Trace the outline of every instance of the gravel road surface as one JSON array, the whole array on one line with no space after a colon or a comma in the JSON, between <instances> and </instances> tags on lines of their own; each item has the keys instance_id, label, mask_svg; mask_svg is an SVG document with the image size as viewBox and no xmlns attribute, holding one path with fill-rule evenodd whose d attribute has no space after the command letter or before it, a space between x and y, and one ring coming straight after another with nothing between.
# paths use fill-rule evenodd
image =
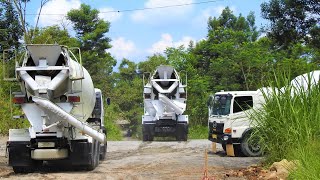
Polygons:
<instances>
[{"instance_id":1,"label":"gravel road surface","mask_svg":"<svg viewBox=\"0 0 320 180\"><path fill-rule=\"evenodd\" d=\"M106 159L100 162L100 164L94 171L85 171L51 170L53 169L40 170L34 173L24 174L15 174L11 167L7 166L7 158L5 158L5 139L2 137L0 147L0 177L14 179L44 179L48 180L55 179L74 179L78 180L87 179L131 179L135 180L146 179L201 179L204 177L205 167L205 150L208 149L208 176L217 179L245 179L243 178L227 177L226 173L231 170L235 170L247 167L254 164L258 164L262 158L242 157L227 157L221 146L217 145L218 153L214 154L210 152L211 142L207 140L190 140L186 142L164 141L145 142L137 141L108 141L108 151Z\"/></svg>"}]
</instances>

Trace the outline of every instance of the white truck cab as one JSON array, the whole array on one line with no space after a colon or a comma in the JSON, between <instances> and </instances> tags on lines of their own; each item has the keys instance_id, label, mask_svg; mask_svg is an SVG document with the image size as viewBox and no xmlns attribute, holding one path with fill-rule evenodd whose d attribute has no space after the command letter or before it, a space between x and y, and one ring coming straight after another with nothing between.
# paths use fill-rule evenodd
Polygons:
<instances>
[{"instance_id":1,"label":"white truck cab","mask_svg":"<svg viewBox=\"0 0 320 180\"><path fill-rule=\"evenodd\" d=\"M250 120L250 116L254 110L260 108L265 101L263 94L261 90L255 91L222 91L210 96L208 102L209 117L208 119L209 135L208 139L213 142L217 143L221 143L225 151L227 145L233 145L234 153L235 156L260 156L262 152L259 144L251 139L249 140L252 130L254 126L253 122Z\"/></svg>"}]
</instances>

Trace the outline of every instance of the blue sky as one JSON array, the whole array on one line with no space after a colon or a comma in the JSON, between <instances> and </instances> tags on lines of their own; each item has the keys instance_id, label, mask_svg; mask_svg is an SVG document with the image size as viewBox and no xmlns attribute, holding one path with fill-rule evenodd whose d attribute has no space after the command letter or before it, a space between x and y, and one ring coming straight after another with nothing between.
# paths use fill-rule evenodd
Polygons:
<instances>
[{"instance_id":1,"label":"blue sky","mask_svg":"<svg viewBox=\"0 0 320 180\"><path fill-rule=\"evenodd\" d=\"M114 57L120 62L123 57L136 62L146 60L146 57L156 53L162 53L166 47L176 47L182 45L186 45L191 41L198 41L206 37L207 31L207 21L210 16L219 16L222 10L228 5L234 12L237 15L241 14L247 16L250 11L254 12L256 16L256 26L260 27L268 22L261 18L260 5L266 0L218 0L200 4L193 4L194 3L205 2L206 0L136 0L52 0L45 5L42 11L42 16L40 17L39 26L43 27L56 24L65 26L71 30L70 23L62 16L67 13L70 9L79 8L81 3L89 4L93 8L100 10L100 17L111 22L111 27L107 36L113 39L111 43L113 47L109 50ZM27 7L27 13L32 14L39 12L40 0L30 2ZM123 10L159 7L164 6L178 5L179 4L191 4L193 5L138 11L130 11L120 12ZM27 21L34 27L36 16L32 15L27 15ZM109 12L119 10L119 12ZM54 15L44 15L46 14L56 14Z\"/></svg>"}]
</instances>

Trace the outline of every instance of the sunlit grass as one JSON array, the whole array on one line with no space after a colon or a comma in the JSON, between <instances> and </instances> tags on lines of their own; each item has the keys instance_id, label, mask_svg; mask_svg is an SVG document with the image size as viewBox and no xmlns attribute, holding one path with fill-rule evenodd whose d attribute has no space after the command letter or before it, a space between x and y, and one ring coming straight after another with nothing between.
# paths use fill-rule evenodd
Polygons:
<instances>
[{"instance_id":1,"label":"sunlit grass","mask_svg":"<svg viewBox=\"0 0 320 180\"><path fill-rule=\"evenodd\" d=\"M294 179L299 179L303 177L306 177L310 179L320 179L320 173L316 175L312 174L315 172L320 172L320 159L319 152L320 143L314 143L315 142L319 142L320 122L320 86L318 85L314 86L307 91L302 90L289 85L281 91L275 88L270 94L265 93L266 103L263 109L254 113L253 118L258 125L255 135L260 136L266 152L266 160L270 163L284 159L293 160L297 160L302 163L303 166L299 166L299 169L293 173L290 177ZM277 78L275 82L286 81L285 77L279 77L282 79ZM315 145L310 144L312 141ZM291 94L295 91L295 95Z\"/></svg>"}]
</instances>

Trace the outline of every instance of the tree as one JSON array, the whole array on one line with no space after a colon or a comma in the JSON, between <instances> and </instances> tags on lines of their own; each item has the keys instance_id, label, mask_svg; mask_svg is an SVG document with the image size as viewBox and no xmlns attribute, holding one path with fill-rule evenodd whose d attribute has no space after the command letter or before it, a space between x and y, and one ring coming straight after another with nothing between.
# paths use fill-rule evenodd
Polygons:
<instances>
[{"instance_id":1,"label":"tree","mask_svg":"<svg viewBox=\"0 0 320 180\"><path fill-rule=\"evenodd\" d=\"M320 41L320 29L319 25L320 17L320 5L319 1L311 0L289 0L270 0L270 2L266 2L261 4L262 17L270 21L270 26L267 30L267 34L274 42L276 48L280 48L287 49L291 44L304 43L311 43L319 47Z\"/></svg>"},{"instance_id":2,"label":"tree","mask_svg":"<svg viewBox=\"0 0 320 180\"><path fill-rule=\"evenodd\" d=\"M75 38L70 36L70 35L67 30L63 30L58 26L50 26L48 27L42 28L40 29L32 30L34 33L33 43L36 44L54 44L56 43L61 45L65 45L71 47L78 47L80 46L80 42Z\"/></svg>"},{"instance_id":3,"label":"tree","mask_svg":"<svg viewBox=\"0 0 320 180\"><path fill-rule=\"evenodd\" d=\"M9 1L4 0L0 0L0 50L9 49L11 48L18 49L19 45L20 45L19 40L21 37L23 33L22 32L21 26L19 22L18 15L13 6Z\"/></svg>"},{"instance_id":4,"label":"tree","mask_svg":"<svg viewBox=\"0 0 320 180\"><path fill-rule=\"evenodd\" d=\"M112 80L108 77L111 75L113 67L116 65L116 60L105 50L111 48L110 42L110 38L105 36L107 32L109 32L110 23L101 19L98 17L99 11L95 9L91 9L90 5L81 4L80 9L74 9L68 12L67 17L72 23L77 35L77 38L81 44L80 48L82 53L83 65L89 72L96 86L102 89L108 89L112 88L109 85Z\"/></svg>"},{"instance_id":5,"label":"tree","mask_svg":"<svg viewBox=\"0 0 320 180\"><path fill-rule=\"evenodd\" d=\"M256 57L259 53L256 54L252 53L259 33L256 29L255 24L255 18L253 13L251 13L245 18L240 14L237 18L227 6L218 18L209 18L208 25L208 38L197 43L195 48L190 51L196 56L194 58L198 60L195 67L202 76L209 80L209 87L207 88L214 92L222 90L254 90L258 87L257 83L253 84L249 82L257 82L257 77L255 73L265 62L265 59ZM247 55L251 55L248 58Z\"/></svg>"},{"instance_id":6,"label":"tree","mask_svg":"<svg viewBox=\"0 0 320 180\"><path fill-rule=\"evenodd\" d=\"M112 101L117 105L117 109L114 109L118 115L117 119L127 119L130 123L130 129L135 135L139 132L138 128L140 127L141 123L141 119L143 111L142 105L143 101L142 94L143 86L142 81L142 77L138 74L136 70L137 68L137 64L127 59L123 59L119 67L119 72L115 72L112 74L114 81L114 86L112 90L112 94L111 98L115 100Z\"/></svg>"},{"instance_id":7,"label":"tree","mask_svg":"<svg viewBox=\"0 0 320 180\"><path fill-rule=\"evenodd\" d=\"M33 31L29 31L29 25L26 21L26 19L27 3L31 1L29 0L14 0L10 1L7 1L8 3L13 4L19 16L19 21L21 29L23 32L23 39L25 44L33 43ZM47 3L51 0L41 0L40 3L40 8L37 16L37 20L35 25L32 30L36 30L38 28L38 24L42 9L46 3Z\"/></svg>"},{"instance_id":8,"label":"tree","mask_svg":"<svg viewBox=\"0 0 320 180\"><path fill-rule=\"evenodd\" d=\"M138 66L138 72L143 74L144 73L153 73L155 70L157 66L162 65L167 65L168 63L166 59L167 58L160 54L154 54L154 55L147 57L147 60L139 63Z\"/></svg>"}]
</instances>

